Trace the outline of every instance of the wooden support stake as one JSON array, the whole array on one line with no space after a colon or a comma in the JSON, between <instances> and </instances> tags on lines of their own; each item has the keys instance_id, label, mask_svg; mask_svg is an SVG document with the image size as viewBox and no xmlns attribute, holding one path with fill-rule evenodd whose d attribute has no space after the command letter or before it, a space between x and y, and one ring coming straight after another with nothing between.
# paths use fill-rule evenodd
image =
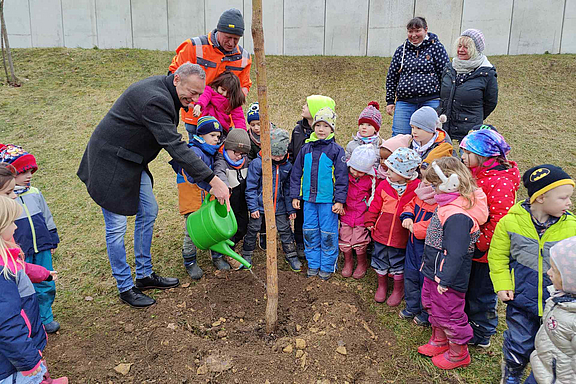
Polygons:
<instances>
[{"instance_id":1,"label":"wooden support stake","mask_svg":"<svg viewBox=\"0 0 576 384\"><path fill-rule=\"evenodd\" d=\"M278 291L277 252L277 234L273 201L272 170L270 126L268 110L266 69L262 15L262 0L252 0L252 32L255 57L257 80L257 87L261 128L261 148L262 164L263 198L266 225L267 251L267 297L266 320L266 330L269 334L275 332L277 325Z\"/></svg>"}]
</instances>

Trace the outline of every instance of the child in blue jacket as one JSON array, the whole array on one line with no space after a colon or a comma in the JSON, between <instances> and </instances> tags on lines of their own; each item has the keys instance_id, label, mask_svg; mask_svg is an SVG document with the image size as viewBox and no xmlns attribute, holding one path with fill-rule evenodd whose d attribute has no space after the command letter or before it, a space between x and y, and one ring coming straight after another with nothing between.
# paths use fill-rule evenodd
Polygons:
<instances>
[{"instance_id":1,"label":"child in blue jacket","mask_svg":"<svg viewBox=\"0 0 576 384\"><path fill-rule=\"evenodd\" d=\"M287 151L289 142L289 135L287 131L277 128L270 131L271 143L273 198L277 229L282 243L286 261L294 272L299 272L301 268L301 263L297 256L296 247L292 230L289 221L294 219L296 215L295 210L292 206L289 194L290 173L292 166L288 159ZM261 228L264 211L262 185L262 159L259 154L249 165L246 183L246 199L250 216L248 228L243 245L243 256L247 261L251 261L256 242L256 237Z\"/></svg>"},{"instance_id":2,"label":"child in blue jacket","mask_svg":"<svg viewBox=\"0 0 576 384\"><path fill-rule=\"evenodd\" d=\"M24 252L26 262L42 266L49 270L53 270L52 259L52 254L60 241L55 223L47 203L39 189L30 186L32 176L38 169L35 157L18 146L9 144L0 148L0 161L12 164L16 170L15 187L16 201L23 207L23 211L16 221L17 229L14 234L14 239ZM47 333L56 333L60 328L60 324L53 319L52 307L56 292L55 283L51 281L43 281L34 284L40 308L40 315Z\"/></svg>"},{"instance_id":3,"label":"child in blue jacket","mask_svg":"<svg viewBox=\"0 0 576 384\"><path fill-rule=\"evenodd\" d=\"M68 384L68 378L52 379L47 371L46 364L42 357L42 352L46 346L47 338L41 321L36 293L32 285L32 281L54 280L57 276L56 272L48 270L41 266L27 263L22 258L22 251L13 241L13 236L16 229L15 220L21 213L23 209L12 199L2 196L0 200L0 384L27 383L41 383Z\"/></svg>"},{"instance_id":4,"label":"child in blue jacket","mask_svg":"<svg viewBox=\"0 0 576 384\"><path fill-rule=\"evenodd\" d=\"M304 200L303 208L304 214L304 221L303 228L305 247L305 253L308 264L307 277L318 275L322 280L328 280L335 271L338 257L338 215L344 214L343 206L346 202L348 186L348 168L346 163L344 149L334 141L334 133L336 114L330 107L324 107L318 111L314 117L313 127L314 131L299 152L293 166L290 185L290 195L292 199L292 204L295 209L300 209L300 199Z\"/></svg>"},{"instance_id":5,"label":"child in blue jacket","mask_svg":"<svg viewBox=\"0 0 576 384\"><path fill-rule=\"evenodd\" d=\"M214 169L214 162L216 154L220 147L220 139L223 129L218 120L211 116L202 116L198 121L196 132L192 137L188 145L193 149L196 154L210 169ZM193 188L195 183L201 190L200 200L203 200L205 192L209 192L211 187L207 182L203 181L197 182L175 161L171 159L170 163L177 174L177 181L179 184L179 202L181 213L183 213L186 222L188 215L199 208L198 201L198 197ZM185 228L184 234L182 254L184 261L184 265L189 276L194 280L199 280L203 275L203 270L197 265L197 249ZM230 265L224 260L223 255L212 251L212 261L215 267L219 270L230 270Z\"/></svg>"}]
</instances>

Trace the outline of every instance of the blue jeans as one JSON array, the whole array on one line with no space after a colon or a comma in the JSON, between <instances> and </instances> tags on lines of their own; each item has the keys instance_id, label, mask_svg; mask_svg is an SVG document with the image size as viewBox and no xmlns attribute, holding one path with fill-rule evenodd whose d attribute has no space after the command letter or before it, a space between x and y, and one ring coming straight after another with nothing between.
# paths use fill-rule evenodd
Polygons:
<instances>
[{"instance_id":1,"label":"blue jeans","mask_svg":"<svg viewBox=\"0 0 576 384\"><path fill-rule=\"evenodd\" d=\"M332 212L332 203L313 203L305 201L303 203L304 219L303 230L305 249L305 254L308 264L308 269L319 269L324 272L332 273L335 272L339 250L338 243L338 215Z\"/></svg>"},{"instance_id":2,"label":"blue jeans","mask_svg":"<svg viewBox=\"0 0 576 384\"><path fill-rule=\"evenodd\" d=\"M55 299L56 292L55 283L54 281L45 281L33 284L35 289L38 301L41 320L43 324L48 324L55 320L53 318L52 305ZM34 254L30 257L26 257L26 262L42 266L50 271L54 270L53 268L51 250L46 250Z\"/></svg>"},{"instance_id":3,"label":"blue jeans","mask_svg":"<svg viewBox=\"0 0 576 384\"><path fill-rule=\"evenodd\" d=\"M154 223L158 213L158 205L155 199L152 189L152 183L149 175L144 171L142 171L140 187L139 204L135 220L134 239L134 247L136 271L136 279L147 277L152 273L151 246ZM106 210L102 207L106 229L106 238L107 252L113 275L117 282L117 286L120 293L130 290L134 286L130 268L126 261L126 252L124 242L124 238L127 226L127 216L120 215Z\"/></svg>"},{"instance_id":4,"label":"blue jeans","mask_svg":"<svg viewBox=\"0 0 576 384\"><path fill-rule=\"evenodd\" d=\"M410 119L413 113L420 108L424 106L429 106L435 109L437 109L440 104L440 99L434 99L426 101L419 103L413 103L402 101L397 101L395 105L395 110L393 118L392 132L392 136L395 136L399 134L411 134L412 130L410 124Z\"/></svg>"}]
</instances>

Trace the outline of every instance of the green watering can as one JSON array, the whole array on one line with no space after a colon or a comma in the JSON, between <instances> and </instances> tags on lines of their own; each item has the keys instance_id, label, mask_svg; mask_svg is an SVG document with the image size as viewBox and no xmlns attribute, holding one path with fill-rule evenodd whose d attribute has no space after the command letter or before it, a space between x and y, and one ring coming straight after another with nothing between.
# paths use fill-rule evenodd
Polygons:
<instances>
[{"instance_id":1,"label":"green watering can","mask_svg":"<svg viewBox=\"0 0 576 384\"><path fill-rule=\"evenodd\" d=\"M222 205L215 199L211 201L209 192L205 198L200 209L190 214L187 219L186 227L190 237L193 242L198 249L205 250L209 249L222 254L229 256L242 264L246 269L251 269L252 265L230 248L235 244L230 239L237 231L237 223L233 210L228 211L226 205Z\"/></svg>"}]
</instances>

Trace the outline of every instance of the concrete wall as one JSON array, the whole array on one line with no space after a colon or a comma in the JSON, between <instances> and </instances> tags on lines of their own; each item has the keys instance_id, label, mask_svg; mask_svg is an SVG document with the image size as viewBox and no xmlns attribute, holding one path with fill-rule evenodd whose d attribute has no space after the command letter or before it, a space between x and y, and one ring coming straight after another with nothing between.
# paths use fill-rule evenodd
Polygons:
<instances>
[{"instance_id":1,"label":"concrete wall","mask_svg":"<svg viewBox=\"0 0 576 384\"><path fill-rule=\"evenodd\" d=\"M449 52L453 54L453 42L464 29L478 28L486 34L486 55L548 53L576 53L576 0L549 0L544 3L535 0L263 0L263 6L266 53L276 55L318 55L391 56L406 37L405 23L414 16L425 16L429 25L429 31L437 34ZM5 17L11 46L16 48L47 47L119 48L124 47L163 50L174 50L184 39L204 34L215 27L221 12L232 7L240 9L245 16L246 31L240 43L252 53L253 47L251 32L252 0L5 0Z\"/></svg>"}]
</instances>

